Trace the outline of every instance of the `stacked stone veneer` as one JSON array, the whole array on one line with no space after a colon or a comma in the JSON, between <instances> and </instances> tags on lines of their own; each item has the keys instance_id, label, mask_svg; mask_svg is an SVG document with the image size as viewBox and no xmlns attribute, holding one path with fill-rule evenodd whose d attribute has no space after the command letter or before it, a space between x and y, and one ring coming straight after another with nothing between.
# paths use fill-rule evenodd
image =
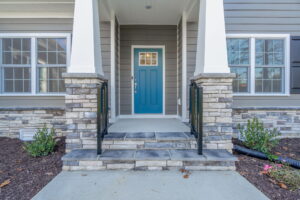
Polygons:
<instances>
[{"instance_id":1,"label":"stacked stone veneer","mask_svg":"<svg viewBox=\"0 0 300 200\"><path fill-rule=\"evenodd\" d=\"M42 128L45 124L49 128L55 128L56 134L58 136L64 136L67 129L65 123L65 108L31 108L27 107L25 108L0 108L0 137L5 137L18 138L20 133L20 129L35 129Z\"/></svg>"},{"instance_id":2,"label":"stacked stone veneer","mask_svg":"<svg viewBox=\"0 0 300 200\"><path fill-rule=\"evenodd\" d=\"M255 117L259 119L259 120L263 122L266 128L277 128L281 132L282 136L287 137L300 137L300 108L288 107L290 108L279 108L281 107L274 108L255 107L251 108L233 108L233 121L234 123L233 127L234 131L234 136L238 136L238 130L237 128L238 124L245 125L249 119L253 119Z\"/></svg>"},{"instance_id":3,"label":"stacked stone veneer","mask_svg":"<svg viewBox=\"0 0 300 200\"><path fill-rule=\"evenodd\" d=\"M231 151L233 146L232 143L232 137L233 133L232 124L232 81L236 74L225 73L225 74L214 73L216 74L202 74L192 79L198 84L196 85L203 87L203 132L204 148L209 149L225 149Z\"/></svg>"},{"instance_id":4,"label":"stacked stone veneer","mask_svg":"<svg viewBox=\"0 0 300 200\"><path fill-rule=\"evenodd\" d=\"M66 150L68 152L72 150L72 149L85 148L84 144L89 144L90 141L95 141L97 136L97 108L98 104L97 99L98 89L102 84L104 82L104 78L95 74L67 73L63 75L65 79L66 93L65 101L66 107L66 123L68 130L67 129Z\"/></svg>"},{"instance_id":5,"label":"stacked stone veneer","mask_svg":"<svg viewBox=\"0 0 300 200\"><path fill-rule=\"evenodd\" d=\"M79 161L64 161L63 170L67 171L88 170L171 170L176 169L176 170L180 169L193 170L215 170L222 171L235 170L235 161L195 161L161 160L152 161L146 160L124 160L120 161L110 160L97 160L93 161L81 160Z\"/></svg>"}]
</instances>

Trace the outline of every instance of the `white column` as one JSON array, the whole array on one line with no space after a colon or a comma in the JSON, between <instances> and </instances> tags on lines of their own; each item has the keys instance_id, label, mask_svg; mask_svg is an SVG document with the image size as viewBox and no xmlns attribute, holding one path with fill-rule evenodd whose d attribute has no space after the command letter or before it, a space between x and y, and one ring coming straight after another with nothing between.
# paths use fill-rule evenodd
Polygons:
<instances>
[{"instance_id":1,"label":"white column","mask_svg":"<svg viewBox=\"0 0 300 200\"><path fill-rule=\"evenodd\" d=\"M116 89L115 80L116 82L115 75L116 65L115 61L116 57L115 44L116 36L115 38L116 30L115 14L112 10L111 14L111 18L110 22L111 28L111 82L110 80L111 88L111 107L110 105L111 111L111 122L115 122L116 114L116 99L115 92L116 94Z\"/></svg>"},{"instance_id":2,"label":"white column","mask_svg":"<svg viewBox=\"0 0 300 200\"><path fill-rule=\"evenodd\" d=\"M99 14L98 0L75 0L75 7L74 16L73 29L72 48L70 66L68 69L68 73L95 73L103 75L102 63L101 52L100 33Z\"/></svg>"},{"instance_id":3,"label":"white column","mask_svg":"<svg viewBox=\"0 0 300 200\"><path fill-rule=\"evenodd\" d=\"M202 73L227 73L230 71L228 65L227 56L226 37L225 26L224 9L223 0L200 0L198 33L197 46L196 64L195 75Z\"/></svg>"},{"instance_id":4,"label":"white column","mask_svg":"<svg viewBox=\"0 0 300 200\"><path fill-rule=\"evenodd\" d=\"M187 78L187 16L185 12L183 12L182 17L182 57L182 121L187 121L187 81L188 81Z\"/></svg>"}]
</instances>

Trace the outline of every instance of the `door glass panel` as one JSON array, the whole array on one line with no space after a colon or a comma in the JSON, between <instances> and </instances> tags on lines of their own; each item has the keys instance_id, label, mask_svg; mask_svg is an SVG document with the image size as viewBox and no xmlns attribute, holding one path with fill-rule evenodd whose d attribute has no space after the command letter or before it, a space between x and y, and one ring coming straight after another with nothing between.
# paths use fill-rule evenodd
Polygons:
<instances>
[{"instance_id":1,"label":"door glass panel","mask_svg":"<svg viewBox=\"0 0 300 200\"><path fill-rule=\"evenodd\" d=\"M139 55L139 66L158 66L158 53L156 52L140 52Z\"/></svg>"}]
</instances>

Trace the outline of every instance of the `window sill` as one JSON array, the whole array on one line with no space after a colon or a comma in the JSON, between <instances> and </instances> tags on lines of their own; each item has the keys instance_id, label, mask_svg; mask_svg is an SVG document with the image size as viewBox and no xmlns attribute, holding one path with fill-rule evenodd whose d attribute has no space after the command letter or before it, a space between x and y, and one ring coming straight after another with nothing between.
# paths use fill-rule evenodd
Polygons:
<instances>
[{"instance_id":1,"label":"window sill","mask_svg":"<svg viewBox=\"0 0 300 200\"><path fill-rule=\"evenodd\" d=\"M20 96L25 97L29 96L27 97L32 97L39 96L37 97L50 96L64 97L67 95L65 94L27 94L18 93L14 94L0 94L0 97L12 97L16 96L14 97Z\"/></svg>"},{"instance_id":2,"label":"window sill","mask_svg":"<svg viewBox=\"0 0 300 200\"><path fill-rule=\"evenodd\" d=\"M233 97L286 97L290 96L290 94L233 94Z\"/></svg>"}]
</instances>

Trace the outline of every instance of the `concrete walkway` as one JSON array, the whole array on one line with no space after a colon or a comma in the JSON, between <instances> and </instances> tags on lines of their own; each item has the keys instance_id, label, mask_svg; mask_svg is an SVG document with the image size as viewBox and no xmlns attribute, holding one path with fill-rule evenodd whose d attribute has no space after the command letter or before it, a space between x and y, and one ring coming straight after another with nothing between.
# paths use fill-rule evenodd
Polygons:
<instances>
[{"instance_id":1,"label":"concrete walkway","mask_svg":"<svg viewBox=\"0 0 300 200\"><path fill-rule=\"evenodd\" d=\"M209 171L191 172L189 179L184 179L182 174L178 171L152 171L148 172L142 171L99 171L95 172L62 172L53 180L40 192L32 200L224 200L264 200L268 199L262 193L236 172Z\"/></svg>"},{"instance_id":2,"label":"concrete walkway","mask_svg":"<svg viewBox=\"0 0 300 200\"><path fill-rule=\"evenodd\" d=\"M179 120L177 119L159 119L156 118L152 119L120 119L115 123L111 126L109 127L108 132L128 132L126 133L135 132L190 132L190 128Z\"/></svg>"}]
</instances>

